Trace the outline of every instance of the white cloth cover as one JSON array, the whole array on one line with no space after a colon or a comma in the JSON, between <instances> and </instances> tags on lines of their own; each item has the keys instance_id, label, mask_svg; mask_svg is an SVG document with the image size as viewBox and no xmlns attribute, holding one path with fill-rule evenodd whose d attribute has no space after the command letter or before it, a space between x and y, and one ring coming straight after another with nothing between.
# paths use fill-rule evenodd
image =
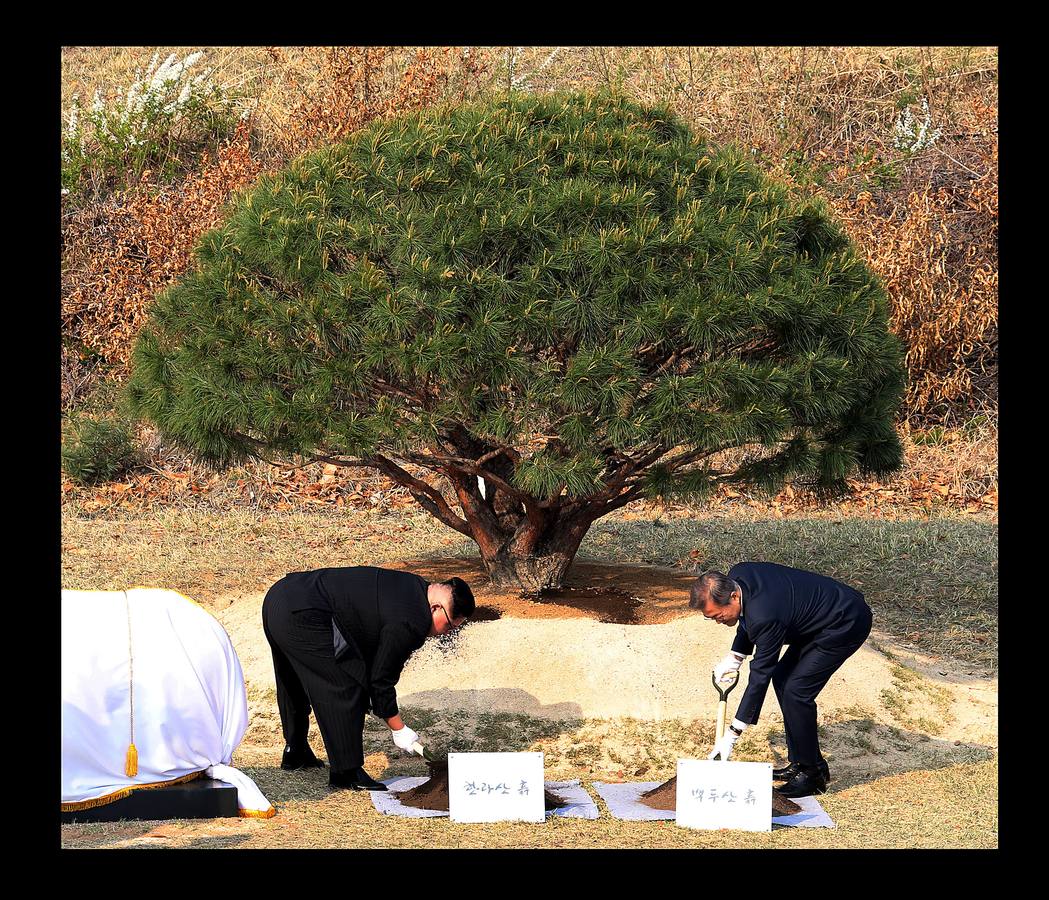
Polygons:
<instances>
[{"instance_id":1,"label":"white cloth cover","mask_svg":"<svg viewBox=\"0 0 1049 900\"><path fill-rule=\"evenodd\" d=\"M62 591L61 645L62 649L62 809L121 799L130 789L184 779L198 772L236 787L241 816L269 817L276 812L249 777L228 765L248 725L246 693L240 662L227 634L216 620L196 603L171 590L137 588L126 591ZM135 776L125 775L127 752L132 739L132 703L138 770Z\"/></svg>"}]
</instances>

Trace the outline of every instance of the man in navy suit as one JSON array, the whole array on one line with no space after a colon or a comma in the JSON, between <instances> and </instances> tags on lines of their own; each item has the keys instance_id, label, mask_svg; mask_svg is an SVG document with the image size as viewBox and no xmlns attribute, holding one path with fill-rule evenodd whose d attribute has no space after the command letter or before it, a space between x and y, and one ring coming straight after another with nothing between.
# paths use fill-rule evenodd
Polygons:
<instances>
[{"instance_id":1,"label":"man in navy suit","mask_svg":"<svg viewBox=\"0 0 1049 900\"><path fill-rule=\"evenodd\" d=\"M830 771L818 745L816 697L836 670L864 643L871 630L872 612L859 591L826 576L771 563L745 562L733 566L727 575L711 571L698 578L691 587L689 605L717 623L738 628L729 654L713 668L717 681L739 669L744 658L753 652L748 686L741 699L734 720L709 757L727 760L737 739L748 725L756 724L770 680L774 688L783 714L788 752L788 765L773 772L775 780L787 782L778 790L787 797L801 797L825 792ZM790 645L780 658L784 645Z\"/></svg>"}]
</instances>

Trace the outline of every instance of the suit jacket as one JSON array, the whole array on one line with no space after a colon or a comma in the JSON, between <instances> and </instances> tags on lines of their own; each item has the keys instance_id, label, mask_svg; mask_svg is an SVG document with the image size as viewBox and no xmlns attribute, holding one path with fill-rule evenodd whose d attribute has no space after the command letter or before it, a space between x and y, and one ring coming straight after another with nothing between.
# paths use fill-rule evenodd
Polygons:
<instances>
[{"instance_id":1,"label":"suit jacket","mask_svg":"<svg viewBox=\"0 0 1049 900\"><path fill-rule=\"evenodd\" d=\"M372 710L377 716L388 718L398 713L395 686L408 657L423 644L430 631L432 620L427 595L427 581L411 573L372 567L342 567L290 573L284 579L290 610L319 609L332 613L336 659L342 668L369 691Z\"/></svg>"},{"instance_id":2,"label":"suit jacket","mask_svg":"<svg viewBox=\"0 0 1049 900\"><path fill-rule=\"evenodd\" d=\"M749 724L756 723L772 674L784 645L815 641L828 648L848 647L865 637L864 625L869 625L870 610L860 592L829 577L772 563L744 562L731 568L727 575L740 585L742 592L742 610L731 650L745 655L755 652L749 668L749 681L736 713L738 719Z\"/></svg>"}]
</instances>

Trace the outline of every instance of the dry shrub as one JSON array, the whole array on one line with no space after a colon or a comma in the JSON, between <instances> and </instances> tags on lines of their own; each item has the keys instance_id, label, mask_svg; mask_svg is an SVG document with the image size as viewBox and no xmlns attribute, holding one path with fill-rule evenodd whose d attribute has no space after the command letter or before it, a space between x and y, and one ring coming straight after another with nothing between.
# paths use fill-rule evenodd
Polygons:
<instances>
[{"instance_id":1,"label":"dry shrub","mask_svg":"<svg viewBox=\"0 0 1049 900\"><path fill-rule=\"evenodd\" d=\"M62 317L63 335L67 338L66 367L72 397L87 359L96 354L110 375L122 375L126 370L134 340L155 295L189 268L194 245L201 234L219 223L224 206L233 193L256 179L260 165L251 150L247 123L241 123L234 136L223 144L215 158L180 185L159 188L147 179L138 186L71 213L63 228Z\"/></svg>"},{"instance_id":2,"label":"dry shrub","mask_svg":"<svg viewBox=\"0 0 1049 900\"><path fill-rule=\"evenodd\" d=\"M224 207L233 193L249 185L264 170L282 168L294 155L340 139L378 117L420 108L445 100L461 100L476 87L480 64L469 54L450 48L414 50L406 64L388 48L333 48L326 51L316 82L308 92L299 85L301 99L292 109L287 121L274 131L268 147L256 147L248 123L242 123L212 161L204 161L198 172L179 185L158 188L147 172L137 186L67 214L63 227L62 325L64 338L63 363L63 409L81 397L101 374L120 380L126 373L135 338L157 293L181 276L191 265L193 248L204 231L219 225ZM282 63L283 50L271 47L273 62Z\"/></svg>"},{"instance_id":3,"label":"dry shrub","mask_svg":"<svg viewBox=\"0 0 1049 900\"><path fill-rule=\"evenodd\" d=\"M337 47L327 49L319 76L311 86L298 88L303 96L292 108L276 135L276 152L286 160L314 148L340 140L378 118L405 113L446 101L463 101L477 90L484 65L476 56L459 48L416 48L406 61L401 54L388 47ZM279 48L268 48L274 62L284 65L285 53Z\"/></svg>"},{"instance_id":4,"label":"dry shrub","mask_svg":"<svg viewBox=\"0 0 1049 900\"><path fill-rule=\"evenodd\" d=\"M905 403L908 414L916 420L935 417L939 421L957 420L997 403L998 220L997 135L992 134L980 158L983 174L931 178L901 196L885 194L876 202L869 192L831 200L851 236L857 241L872 268L885 282L892 304L891 326L906 345L909 382Z\"/></svg>"}]
</instances>

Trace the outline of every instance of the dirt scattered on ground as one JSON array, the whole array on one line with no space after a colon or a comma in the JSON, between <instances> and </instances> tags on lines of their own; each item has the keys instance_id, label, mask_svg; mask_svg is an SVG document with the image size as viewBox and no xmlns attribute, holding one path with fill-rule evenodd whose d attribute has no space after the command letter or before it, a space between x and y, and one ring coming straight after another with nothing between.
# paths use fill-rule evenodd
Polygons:
<instances>
[{"instance_id":1,"label":"dirt scattered on ground","mask_svg":"<svg viewBox=\"0 0 1049 900\"><path fill-rule=\"evenodd\" d=\"M384 564L389 568L411 571L431 581L442 581L455 576L462 577L470 586L485 617L475 616L473 621L486 621L505 616L529 619L557 619L588 618L605 623L640 625L664 623L693 613L688 607L688 590L696 575L684 570L677 572L653 566L625 565L612 566L576 560L573 564L561 589L535 595L497 587L491 584L479 559L463 559L426 557Z\"/></svg>"},{"instance_id":2,"label":"dirt scattered on ground","mask_svg":"<svg viewBox=\"0 0 1049 900\"><path fill-rule=\"evenodd\" d=\"M641 803L654 809L676 811L676 775L662 784L643 793L639 799ZM772 794L772 816L779 816L791 815L801 811L801 807L792 800L783 796L773 787Z\"/></svg>"},{"instance_id":3,"label":"dirt scattered on ground","mask_svg":"<svg viewBox=\"0 0 1049 900\"><path fill-rule=\"evenodd\" d=\"M409 790L397 793L397 798L404 805L423 809L449 811L449 774L447 760L429 762L430 776L429 780ZM556 809L565 805L564 799L544 788L544 801L546 810Z\"/></svg>"},{"instance_id":4,"label":"dirt scattered on ground","mask_svg":"<svg viewBox=\"0 0 1049 900\"><path fill-rule=\"evenodd\" d=\"M546 591L526 598L538 603L549 603L561 606L565 605L593 614L599 622L614 624L639 624L639 611L644 602L642 598L633 596L625 592L610 588L576 587L568 587L557 591Z\"/></svg>"}]
</instances>

